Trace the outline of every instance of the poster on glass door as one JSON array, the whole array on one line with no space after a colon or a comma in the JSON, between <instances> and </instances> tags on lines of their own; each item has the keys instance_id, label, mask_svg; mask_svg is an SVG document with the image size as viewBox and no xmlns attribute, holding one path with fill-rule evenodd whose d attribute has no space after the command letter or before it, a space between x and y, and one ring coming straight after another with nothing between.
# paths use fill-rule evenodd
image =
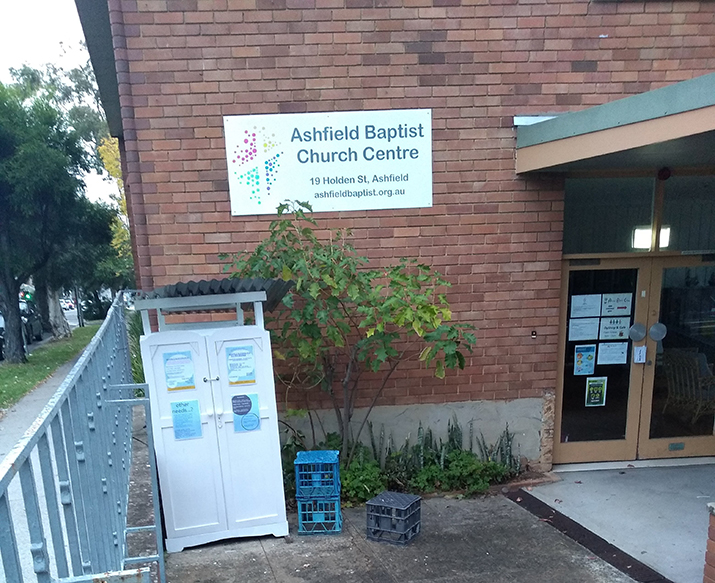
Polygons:
<instances>
[{"instance_id":1,"label":"poster on glass door","mask_svg":"<svg viewBox=\"0 0 715 583\"><path fill-rule=\"evenodd\" d=\"M578 318L599 317L601 314L602 294L587 294L585 295L573 295L571 298L571 305L570 318Z\"/></svg>"},{"instance_id":2,"label":"poster on glass door","mask_svg":"<svg viewBox=\"0 0 715 583\"><path fill-rule=\"evenodd\" d=\"M630 325L630 317L621 317L617 318L601 318L599 340L626 340L628 337L628 332Z\"/></svg>"},{"instance_id":3,"label":"poster on glass door","mask_svg":"<svg viewBox=\"0 0 715 583\"><path fill-rule=\"evenodd\" d=\"M606 399L607 377L590 377L586 379L586 387L585 406L589 407L606 406Z\"/></svg>"},{"instance_id":4,"label":"poster on glass door","mask_svg":"<svg viewBox=\"0 0 715 583\"><path fill-rule=\"evenodd\" d=\"M581 375L589 375L594 374L595 369L596 351L596 344L591 345L578 345L575 347L574 360L574 370L573 374L576 376Z\"/></svg>"},{"instance_id":5,"label":"poster on glass door","mask_svg":"<svg viewBox=\"0 0 715 583\"><path fill-rule=\"evenodd\" d=\"M598 365L614 365L627 364L628 352L628 342L604 342L599 344L597 362Z\"/></svg>"},{"instance_id":6,"label":"poster on glass door","mask_svg":"<svg viewBox=\"0 0 715 583\"><path fill-rule=\"evenodd\" d=\"M633 295L630 293L612 293L608 294L603 294L601 316L630 316L632 307L632 301Z\"/></svg>"}]
</instances>

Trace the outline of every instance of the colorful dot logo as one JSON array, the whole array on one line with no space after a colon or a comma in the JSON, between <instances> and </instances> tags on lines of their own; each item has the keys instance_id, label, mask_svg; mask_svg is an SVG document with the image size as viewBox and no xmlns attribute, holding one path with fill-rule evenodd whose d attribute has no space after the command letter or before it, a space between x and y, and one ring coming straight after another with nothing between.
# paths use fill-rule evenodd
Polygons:
<instances>
[{"instance_id":1,"label":"colorful dot logo","mask_svg":"<svg viewBox=\"0 0 715 583\"><path fill-rule=\"evenodd\" d=\"M261 205L261 194L271 195L271 187L275 185L277 173L280 167L280 158L283 152L273 152L280 147L274 134L268 134L265 127L255 127L244 130L239 144L234 148L232 157L233 173L237 180L241 193L245 195L246 199ZM265 182L265 190L262 191L261 177ZM259 170L262 166L263 170Z\"/></svg>"},{"instance_id":2,"label":"colorful dot logo","mask_svg":"<svg viewBox=\"0 0 715 583\"><path fill-rule=\"evenodd\" d=\"M244 134L243 143L238 145L234 152L234 157L233 162L242 165L252 161L256 158L257 152L256 141L256 135L255 131L244 130Z\"/></svg>"},{"instance_id":3,"label":"colorful dot logo","mask_svg":"<svg viewBox=\"0 0 715 583\"><path fill-rule=\"evenodd\" d=\"M261 204L260 197L260 176L258 168L253 168L243 174L238 175L238 184L242 187L242 191L248 194L248 200L255 200L257 204Z\"/></svg>"},{"instance_id":4,"label":"colorful dot logo","mask_svg":"<svg viewBox=\"0 0 715 583\"><path fill-rule=\"evenodd\" d=\"M266 185L266 189L270 195L271 185L275 183L275 176L280 166L279 162L280 154L275 155L264 162L265 175Z\"/></svg>"}]
</instances>

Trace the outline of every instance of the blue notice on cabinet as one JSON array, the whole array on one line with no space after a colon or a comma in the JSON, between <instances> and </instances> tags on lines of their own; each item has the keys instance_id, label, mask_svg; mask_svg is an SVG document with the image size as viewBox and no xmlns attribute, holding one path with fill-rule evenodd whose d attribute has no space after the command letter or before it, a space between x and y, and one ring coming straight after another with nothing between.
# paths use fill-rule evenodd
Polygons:
<instances>
[{"instance_id":1,"label":"blue notice on cabinet","mask_svg":"<svg viewBox=\"0 0 715 583\"><path fill-rule=\"evenodd\" d=\"M234 417L234 432L242 432L254 431L260 429L260 418L258 394L244 394L242 395L236 395L232 397L232 406Z\"/></svg>"},{"instance_id":2,"label":"blue notice on cabinet","mask_svg":"<svg viewBox=\"0 0 715 583\"><path fill-rule=\"evenodd\" d=\"M171 402L172 423L174 432L175 440L194 439L202 437L202 432L199 405L199 400L183 401Z\"/></svg>"}]
</instances>

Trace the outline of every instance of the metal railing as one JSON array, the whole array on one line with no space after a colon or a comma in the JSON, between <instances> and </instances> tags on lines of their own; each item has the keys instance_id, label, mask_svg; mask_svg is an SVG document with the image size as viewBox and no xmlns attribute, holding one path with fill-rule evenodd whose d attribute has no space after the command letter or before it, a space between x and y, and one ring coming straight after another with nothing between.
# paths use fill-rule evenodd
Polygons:
<instances>
[{"instance_id":1,"label":"metal railing","mask_svg":"<svg viewBox=\"0 0 715 583\"><path fill-rule=\"evenodd\" d=\"M104 574L106 581L148 581L148 569L124 570L127 566L156 561L160 581L164 582L163 546L151 431L147 431L152 488L153 525L136 527L126 525L132 457L134 407L142 405L150 428L148 399L135 397L136 385L132 384L129 348L121 293L115 301L104 322L74 367L28 431L0 464L0 551L5 583L72 581L91 580L91 575ZM150 530L156 538L156 554L142 557L128 557L127 533Z\"/></svg>"}]
</instances>

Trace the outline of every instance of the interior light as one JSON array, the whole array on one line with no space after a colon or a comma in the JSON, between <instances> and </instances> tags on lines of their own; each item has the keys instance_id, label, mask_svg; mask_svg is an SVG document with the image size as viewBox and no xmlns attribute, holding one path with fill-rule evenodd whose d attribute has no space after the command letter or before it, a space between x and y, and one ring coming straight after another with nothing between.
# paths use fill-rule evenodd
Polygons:
<instances>
[{"instance_id":1,"label":"interior light","mask_svg":"<svg viewBox=\"0 0 715 583\"><path fill-rule=\"evenodd\" d=\"M635 249L643 249L648 250L651 246L651 237L652 229L648 226L643 227L638 227L634 228L632 246ZM670 227L665 226L661 227L660 236L660 249L664 249L669 246L670 232L671 231Z\"/></svg>"}]
</instances>

